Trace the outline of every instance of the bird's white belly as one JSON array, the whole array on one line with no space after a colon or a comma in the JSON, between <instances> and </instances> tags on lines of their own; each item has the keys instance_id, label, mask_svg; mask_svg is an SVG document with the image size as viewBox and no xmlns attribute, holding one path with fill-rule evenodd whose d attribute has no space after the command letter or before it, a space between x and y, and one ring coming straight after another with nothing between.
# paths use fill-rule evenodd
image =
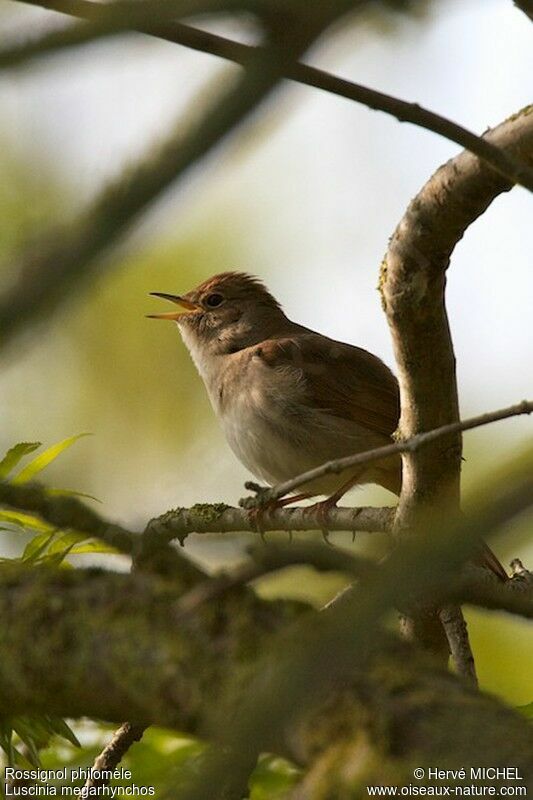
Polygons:
<instances>
[{"instance_id":1,"label":"bird's white belly","mask_svg":"<svg viewBox=\"0 0 533 800\"><path fill-rule=\"evenodd\" d=\"M206 384L212 404L222 425L228 443L239 460L258 479L271 485L288 480L329 460L365 450L383 443L385 437L377 437L357 424L312 407L305 402L304 386L300 382L298 370L272 371L255 358L237 372L232 373L227 383L207 380ZM330 494L351 475L328 475L304 486L304 490L319 494Z\"/></svg>"},{"instance_id":2,"label":"bird's white belly","mask_svg":"<svg viewBox=\"0 0 533 800\"><path fill-rule=\"evenodd\" d=\"M290 441L279 428L278 422L274 423L264 409L260 410L247 401L231 404L222 417L222 425L227 440L235 455L252 474L271 485L299 474L310 466L305 452Z\"/></svg>"}]
</instances>

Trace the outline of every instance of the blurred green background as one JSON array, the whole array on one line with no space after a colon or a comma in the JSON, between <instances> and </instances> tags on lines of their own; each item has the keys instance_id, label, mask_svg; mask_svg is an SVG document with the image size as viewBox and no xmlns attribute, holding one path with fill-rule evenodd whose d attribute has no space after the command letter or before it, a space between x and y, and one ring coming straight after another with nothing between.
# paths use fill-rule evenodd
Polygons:
<instances>
[{"instance_id":1,"label":"blurred green background","mask_svg":"<svg viewBox=\"0 0 533 800\"><path fill-rule=\"evenodd\" d=\"M248 474L230 452L212 414L205 392L175 328L143 317L160 307L149 291L181 293L219 270L242 269L262 277L291 317L326 334L363 346L393 365L391 346L376 287L379 264L389 237L411 197L440 163L458 152L453 143L315 90L287 84L258 116L188 175L176 190L167 194L108 260L108 274L76 293L60 314L21 337L5 356L0 382L1 446L35 438L47 444L82 431L92 432L48 470L50 485L81 490L101 499L103 513L137 529L170 507L202 501L237 502ZM10 255L49 222L70 216L87 202L105 180L162 137L173 118L204 101L194 95L218 73L222 79L236 69L210 57L137 35L48 58L0 77L1 259L7 266L0 282L9 282ZM313 63L357 81L426 105L480 132L529 102L533 59L527 18L505 0L460 0L433 4L419 15L381 17L342 27L311 55ZM497 201L457 247L449 278L449 309L456 344L463 416L508 405L532 394L533 354L530 326L533 285L530 242L531 198L518 189ZM515 705L533 701L531 626L496 614L468 614L482 685ZM531 440L531 421L520 418L466 434L464 476L467 489ZM308 570L290 570L258 587L265 596L297 596L323 603L343 585L337 576L318 577ZM242 536L188 537L185 551L213 568L237 562L248 539ZM57 16L6 2L0 4L0 32L11 36L57 24ZM532 567L531 518L506 531L493 546L504 562L517 555ZM350 503L393 503L386 491L371 487L350 494ZM247 39L254 33L225 20L212 29ZM360 536L354 546L378 552L385 546L378 536ZM332 541L349 545L350 535L337 534Z\"/></svg>"}]
</instances>

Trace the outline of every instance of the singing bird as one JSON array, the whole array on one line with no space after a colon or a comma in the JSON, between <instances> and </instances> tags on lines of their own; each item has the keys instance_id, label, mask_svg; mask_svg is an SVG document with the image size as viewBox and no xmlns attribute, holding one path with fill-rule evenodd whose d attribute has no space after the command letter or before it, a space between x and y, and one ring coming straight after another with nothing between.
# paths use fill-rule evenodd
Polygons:
<instances>
[{"instance_id":1,"label":"singing bird","mask_svg":"<svg viewBox=\"0 0 533 800\"><path fill-rule=\"evenodd\" d=\"M148 316L175 321L208 392L211 403L234 453L250 472L270 485L282 482L331 460L391 443L391 437L398 425L400 409L398 383L390 369L376 356L359 347L336 341L289 320L275 298L257 278L241 272L227 272L213 276L183 296L157 292L151 293L178 305L180 310ZM280 506L305 496L327 495L327 499L318 505L325 513L354 485L376 483L399 495L401 488L401 460L399 454L375 463L349 468L340 474L326 474L302 486L304 494L279 501Z\"/></svg>"},{"instance_id":2,"label":"singing bird","mask_svg":"<svg viewBox=\"0 0 533 800\"><path fill-rule=\"evenodd\" d=\"M399 418L399 394L397 380L380 359L361 348L335 341L289 320L276 300L258 279L243 273L227 272L213 277L183 296L153 293L179 305L179 311L149 316L177 321L183 339L204 382L212 405L232 450L250 472L270 485L284 481L327 461L390 443ZM401 461L398 455L384 463L348 470L342 475L326 475L303 487L310 495L325 494L338 500L352 485L366 483L377 483L398 494L401 486Z\"/></svg>"}]
</instances>

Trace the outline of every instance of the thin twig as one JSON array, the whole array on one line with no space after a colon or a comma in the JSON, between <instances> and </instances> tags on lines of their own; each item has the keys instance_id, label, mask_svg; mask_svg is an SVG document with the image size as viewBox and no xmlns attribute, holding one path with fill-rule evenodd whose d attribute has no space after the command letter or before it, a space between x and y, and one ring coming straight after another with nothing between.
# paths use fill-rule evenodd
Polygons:
<instances>
[{"instance_id":1,"label":"thin twig","mask_svg":"<svg viewBox=\"0 0 533 800\"><path fill-rule=\"evenodd\" d=\"M144 726L136 725L126 722L116 731L112 738L95 760L92 767L92 775L86 781L79 796L86 798L90 795L98 794L97 790L109 784L109 777L100 773L115 770L125 754L133 744L141 739L145 729Z\"/></svg>"},{"instance_id":2,"label":"thin twig","mask_svg":"<svg viewBox=\"0 0 533 800\"><path fill-rule=\"evenodd\" d=\"M294 63L285 69L284 76L299 83L320 89L365 105L369 108L392 115L401 122L407 122L435 133L469 150L488 163L504 177L533 191L533 170L529 165L458 124L415 103L406 101L338 77L327 72L303 63ZM132 18L129 28L246 66L262 47L247 45L182 23L149 21L142 20L141 25ZM63 31L48 33L40 40L0 51L0 68L15 66L34 56L57 50L61 43L61 36L66 40L64 46L77 45L102 34L96 24L93 31L87 30L87 26L68 32ZM103 24L109 13L104 5L86 0L22 0L27 3L40 6L87 19ZM107 36L117 32L116 24L103 29Z\"/></svg>"},{"instance_id":3,"label":"thin twig","mask_svg":"<svg viewBox=\"0 0 533 800\"><path fill-rule=\"evenodd\" d=\"M445 631L453 661L456 666L458 674L474 686L478 687L478 681L473 653L471 647L468 634L466 621L459 606L453 605L446 605L439 610L439 618Z\"/></svg>"},{"instance_id":4,"label":"thin twig","mask_svg":"<svg viewBox=\"0 0 533 800\"><path fill-rule=\"evenodd\" d=\"M350 467L372 463L393 455L416 451L420 448L442 437L450 434L473 429L494 422L515 416L533 413L533 401L523 401L518 404L492 412L485 413L465 420L448 424L432 430L418 434L406 440L342 458L333 460L282 483L278 484L271 489L266 489L260 493L260 503L278 499L290 493L309 482L329 473L340 473Z\"/></svg>"}]
</instances>

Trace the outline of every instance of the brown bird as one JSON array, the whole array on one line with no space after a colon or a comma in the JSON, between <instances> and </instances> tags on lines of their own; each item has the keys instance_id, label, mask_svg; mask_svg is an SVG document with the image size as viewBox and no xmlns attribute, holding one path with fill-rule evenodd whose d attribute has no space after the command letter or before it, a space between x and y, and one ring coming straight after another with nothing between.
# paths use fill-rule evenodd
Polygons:
<instances>
[{"instance_id":1,"label":"brown bird","mask_svg":"<svg viewBox=\"0 0 533 800\"><path fill-rule=\"evenodd\" d=\"M237 457L255 476L271 485L288 479L330 460L390 443L399 418L399 394L397 382L391 371L377 357L362 349L327 338L289 320L276 300L257 279L242 273L229 272L215 276L183 296L152 293L181 305L180 311L150 316L177 321L183 339L204 382L214 410L221 423L229 444ZM377 483L398 494L401 486L401 461L396 457L385 463L349 470L341 475L326 475L304 488L308 493L333 495L338 499L354 484Z\"/></svg>"},{"instance_id":2,"label":"brown bird","mask_svg":"<svg viewBox=\"0 0 533 800\"><path fill-rule=\"evenodd\" d=\"M328 338L289 320L276 300L259 280L245 273L227 272L213 277L183 296L154 292L155 296L164 298L180 306L179 310L150 317L175 321L208 392L211 403L234 453L255 476L271 485L282 482L331 460L391 443L391 437L398 425L400 410L398 383L394 375L380 359L363 349ZM344 473L325 475L303 486L304 494L278 501L280 505L310 496L327 495L329 499L317 505L324 514L354 485L376 483L399 495L401 488L401 459L397 455L372 464L349 468Z\"/></svg>"}]
</instances>

